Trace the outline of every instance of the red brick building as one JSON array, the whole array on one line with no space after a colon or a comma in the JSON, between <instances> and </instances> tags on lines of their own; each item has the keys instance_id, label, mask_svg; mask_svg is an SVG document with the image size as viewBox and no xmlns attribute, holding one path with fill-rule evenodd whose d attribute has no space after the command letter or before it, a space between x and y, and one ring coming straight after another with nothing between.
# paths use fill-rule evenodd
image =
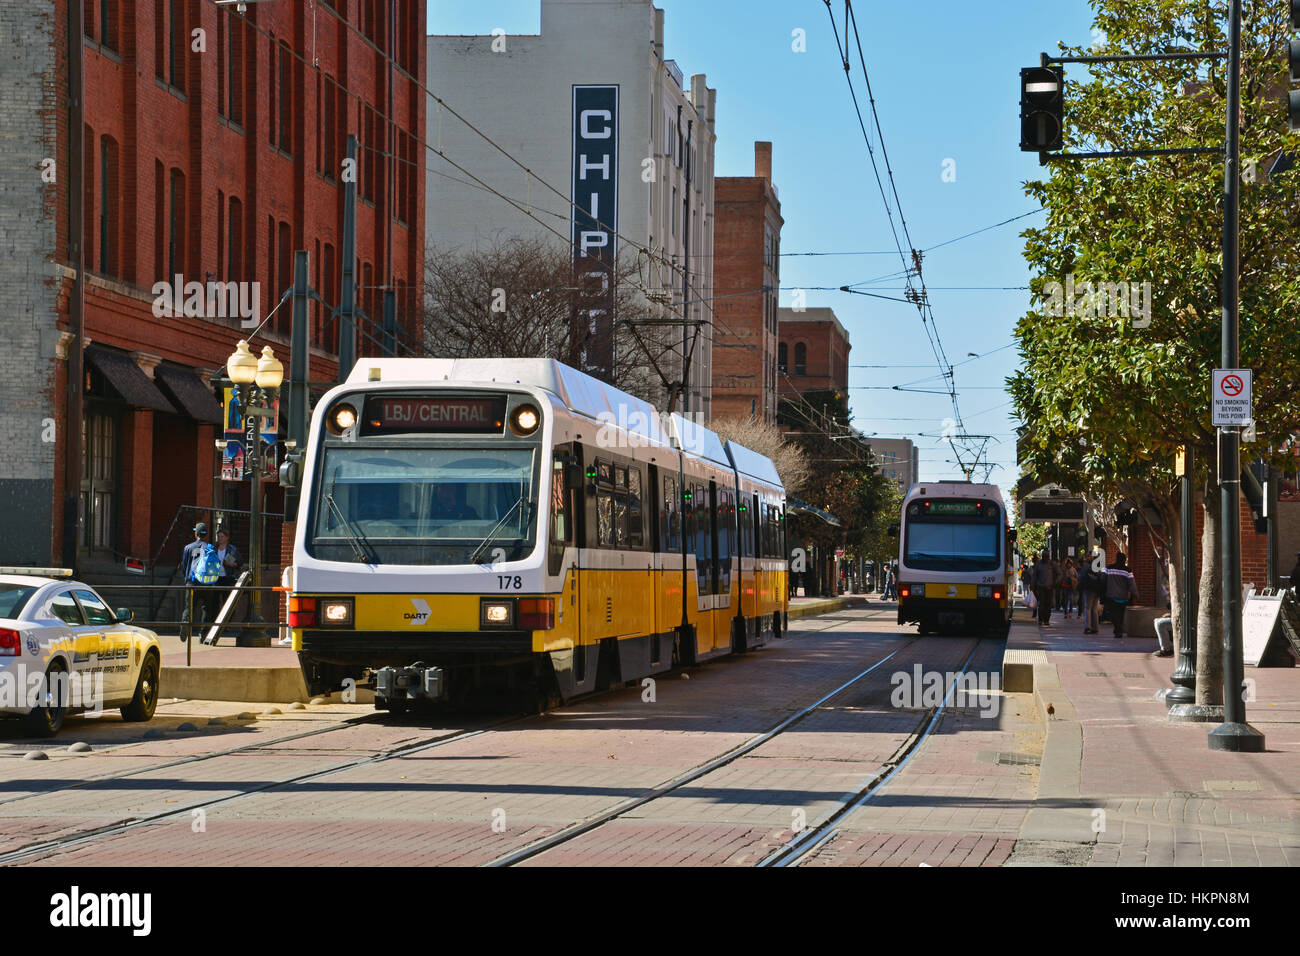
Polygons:
<instances>
[{"instance_id":1,"label":"red brick building","mask_svg":"<svg viewBox=\"0 0 1300 956\"><path fill-rule=\"evenodd\" d=\"M0 563L60 564L74 559L82 574L119 565L124 554L149 560L191 536L167 531L186 505L248 508L248 482L219 480L221 412L210 382L238 341L267 319L251 343L255 353L269 343L289 371L290 306L275 307L292 281L293 252L304 248L310 255L309 281L327 303L339 303L347 135L358 137L356 267L359 306L372 320L359 319L359 354L377 354L383 289L395 289L400 343L417 344L423 260L425 97L412 79L425 75L425 0L287 0L250 4L243 15L205 0L86 0L79 44L68 43L77 21L66 0L56 0L30 27L41 48L0 77L28 91L42 105L21 117L34 132L21 149L55 159L60 174L16 214L35 236L24 267L51 277L18 297L39 333L31 338L35 372L27 395L32 423L55 421L54 438L38 470L0 478L0 505L33 507L24 524L0 526ZM338 329L320 303L310 305L309 380L332 381L337 371ZM85 411L79 488L66 482L69 351L82 347L84 374L74 393ZM154 286L200 283L198 315L170 314ZM83 247L70 240L75 195L84 207ZM65 502L78 504L75 553L65 532ZM27 430L0 436L0 452L26 447ZM74 107L79 50L85 112ZM243 298L226 300L215 283L233 283ZM282 507L279 489L269 481L268 509ZM76 337L76 303L82 302L82 336ZM71 161L79 130L81 167Z\"/></svg>"},{"instance_id":2,"label":"red brick building","mask_svg":"<svg viewBox=\"0 0 1300 956\"><path fill-rule=\"evenodd\" d=\"M754 177L715 177L714 286L716 324L714 328L712 387L713 417L750 417L770 421L775 419L777 387L777 345L780 232L783 224L776 187L772 183L772 143L756 141Z\"/></svg>"},{"instance_id":3,"label":"red brick building","mask_svg":"<svg viewBox=\"0 0 1300 956\"><path fill-rule=\"evenodd\" d=\"M810 391L830 390L847 396L848 385L849 335L830 308L810 308L799 311L782 307L778 313L778 349L779 393L782 398L800 395Z\"/></svg>"}]
</instances>

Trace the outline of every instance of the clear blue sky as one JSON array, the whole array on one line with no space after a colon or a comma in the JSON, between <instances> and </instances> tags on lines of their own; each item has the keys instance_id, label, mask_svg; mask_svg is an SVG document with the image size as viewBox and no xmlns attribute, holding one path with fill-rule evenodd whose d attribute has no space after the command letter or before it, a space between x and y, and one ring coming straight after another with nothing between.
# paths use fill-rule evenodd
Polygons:
<instances>
[{"instance_id":1,"label":"clear blue sky","mask_svg":"<svg viewBox=\"0 0 1300 956\"><path fill-rule=\"evenodd\" d=\"M1085 0L1001 0L995 3L948 0L908 3L856 0L853 7L902 207L914 244L923 249L1037 208L1021 184L1040 175L1036 155L1019 152L1019 69L1037 64L1040 51L1055 52L1057 41L1083 45L1091 41L1091 13ZM893 238L853 109L824 0L656 0L665 13L666 53L688 75L704 72L717 93L716 175L753 175L753 141L773 141L773 175L784 214L783 253L892 251ZM1027 291L965 289L969 287L1024 287L1028 281L1019 231L1043 220L1041 214L937 250L925 258L925 279L945 352L953 365L1001 349L956 369L959 405L969 433L996 436L988 457L1001 466L989 479L1008 491L1018 477L1008 395L1002 387L1019 360L1010 334L1029 303ZM952 408L947 395L894 392L888 386L938 387L937 368L917 311L909 305L832 292L807 292L807 305L832 307L851 335L851 365L895 368L850 368L852 421L865 434L910 437L918 444L921 480L960 476L951 451L938 437ZM499 27L511 34L540 32L540 0L429 0L429 32L484 35ZM783 258L781 286L849 286L901 270L898 254ZM869 128L875 138L855 49L853 77ZM807 52L792 52L792 30L805 30ZM899 296L901 279L867 288ZM944 162L955 161L956 182L943 181ZM836 1L837 21L843 42L843 4ZM781 304L788 307L793 292L782 292Z\"/></svg>"}]
</instances>

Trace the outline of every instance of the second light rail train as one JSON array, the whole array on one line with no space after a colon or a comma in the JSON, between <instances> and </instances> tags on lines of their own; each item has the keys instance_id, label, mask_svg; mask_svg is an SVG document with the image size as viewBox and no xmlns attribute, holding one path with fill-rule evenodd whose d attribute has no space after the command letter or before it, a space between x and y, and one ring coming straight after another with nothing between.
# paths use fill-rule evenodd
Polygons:
<instances>
[{"instance_id":1,"label":"second light rail train","mask_svg":"<svg viewBox=\"0 0 1300 956\"><path fill-rule=\"evenodd\" d=\"M896 528L899 539L898 576L898 624L916 623L922 635L936 633L991 633L1004 637L1009 633L1013 604L1014 570L1013 533L1008 526L1001 492L996 485L964 482L937 482L913 484L902 504L900 524Z\"/></svg>"}]
</instances>

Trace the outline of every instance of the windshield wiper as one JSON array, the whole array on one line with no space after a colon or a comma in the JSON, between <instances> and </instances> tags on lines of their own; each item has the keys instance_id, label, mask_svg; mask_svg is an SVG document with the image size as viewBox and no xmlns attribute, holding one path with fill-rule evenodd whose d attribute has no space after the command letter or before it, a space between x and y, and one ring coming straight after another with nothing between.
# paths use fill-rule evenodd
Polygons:
<instances>
[{"instance_id":1,"label":"windshield wiper","mask_svg":"<svg viewBox=\"0 0 1300 956\"><path fill-rule=\"evenodd\" d=\"M326 501L340 522L347 538L352 547L354 555L363 563L372 563L369 556L363 548L359 539L355 534L350 523L337 504L332 494L326 494Z\"/></svg>"},{"instance_id":2,"label":"windshield wiper","mask_svg":"<svg viewBox=\"0 0 1300 956\"><path fill-rule=\"evenodd\" d=\"M506 513L488 533L480 544L469 556L468 563L472 564L476 563L479 556L513 514L525 501L525 496L522 494Z\"/></svg>"}]
</instances>

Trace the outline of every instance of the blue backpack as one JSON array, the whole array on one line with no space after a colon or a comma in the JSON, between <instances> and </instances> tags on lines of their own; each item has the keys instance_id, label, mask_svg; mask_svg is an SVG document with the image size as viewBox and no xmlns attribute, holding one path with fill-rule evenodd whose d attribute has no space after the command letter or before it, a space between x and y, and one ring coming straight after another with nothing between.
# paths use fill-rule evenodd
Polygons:
<instances>
[{"instance_id":1,"label":"blue backpack","mask_svg":"<svg viewBox=\"0 0 1300 956\"><path fill-rule=\"evenodd\" d=\"M217 551L211 543L205 543L191 566L190 577L194 582L206 585L215 583L221 575L221 563L218 557Z\"/></svg>"}]
</instances>

